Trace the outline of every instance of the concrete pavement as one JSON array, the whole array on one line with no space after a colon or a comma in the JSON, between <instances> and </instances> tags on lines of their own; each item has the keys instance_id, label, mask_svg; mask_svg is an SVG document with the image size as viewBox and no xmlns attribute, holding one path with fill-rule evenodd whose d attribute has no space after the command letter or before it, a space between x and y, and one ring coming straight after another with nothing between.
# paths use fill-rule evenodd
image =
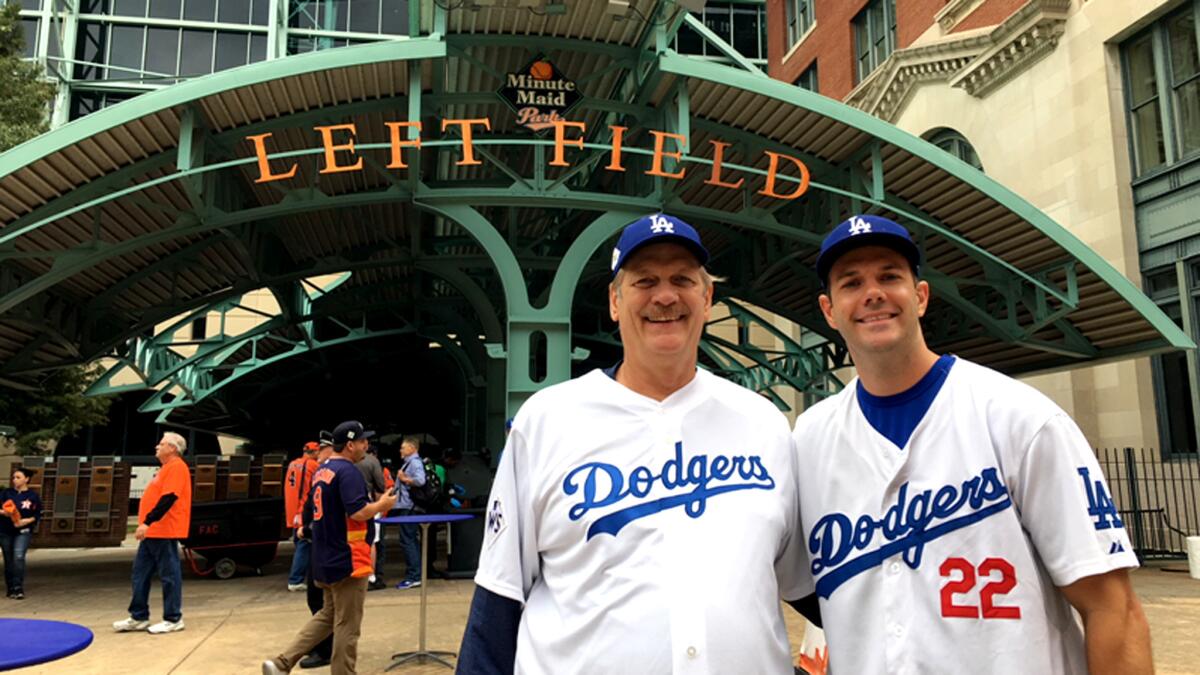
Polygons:
<instances>
[{"instance_id":1,"label":"concrete pavement","mask_svg":"<svg viewBox=\"0 0 1200 675\"><path fill-rule=\"evenodd\" d=\"M198 578L184 566L184 631L165 635L112 633L111 623L128 615L129 579L134 553L132 538L118 549L30 550L26 586L28 597L25 601L0 600L0 616L48 618L83 624L95 632L95 642L83 652L51 664L15 671L20 673L253 675L259 673L259 664L286 645L309 616L303 593L287 593L285 587L292 546L280 544L280 555L257 576L245 569L232 579ZM1200 673L1194 642L1200 626L1200 582L1160 567L1140 569L1133 577L1152 626L1156 664L1160 675ZM394 652L416 649L420 591L390 589L368 593L362 638L359 647L359 673L382 673ZM433 579L429 584L427 644L430 649L457 651L474 587L470 580L448 581ZM804 624L794 612L785 610L793 645L798 649ZM419 675L450 673L448 669L435 665L409 666L391 672ZM398 581L403 565L394 540L390 546L389 577ZM161 602L157 582L151 597L152 621L160 620ZM1186 569L1186 563L1172 563L1168 569ZM327 674L326 668L298 672Z\"/></svg>"}]
</instances>

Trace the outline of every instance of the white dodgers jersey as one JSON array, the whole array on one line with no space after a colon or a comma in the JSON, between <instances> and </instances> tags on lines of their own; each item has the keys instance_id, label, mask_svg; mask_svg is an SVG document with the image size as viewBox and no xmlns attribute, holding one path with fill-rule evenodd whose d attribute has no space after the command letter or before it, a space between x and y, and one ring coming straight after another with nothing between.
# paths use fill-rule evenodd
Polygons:
<instances>
[{"instance_id":1,"label":"white dodgers jersey","mask_svg":"<svg viewBox=\"0 0 1200 675\"><path fill-rule=\"evenodd\" d=\"M1027 385L959 358L903 450L872 428L858 405L856 379L842 392L808 410L797 421L794 438L801 461L800 492L803 529L829 647L829 668L838 673L1087 673L1082 626L1058 588L1088 576L1138 564L1090 445L1071 419L1049 399Z\"/></svg>"},{"instance_id":2,"label":"white dodgers jersey","mask_svg":"<svg viewBox=\"0 0 1200 675\"><path fill-rule=\"evenodd\" d=\"M573 673L793 673L779 598L797 599L811 587L799 532L796 463L785 418L763 397L700 370L690 383L661 402L636 394L597 369L575 380L547 388L527 400L517 416L502 457L489 500L485 534L476 583L497 594L524 603L517 646L516 673Z\"/></svg>"}]
</instances>

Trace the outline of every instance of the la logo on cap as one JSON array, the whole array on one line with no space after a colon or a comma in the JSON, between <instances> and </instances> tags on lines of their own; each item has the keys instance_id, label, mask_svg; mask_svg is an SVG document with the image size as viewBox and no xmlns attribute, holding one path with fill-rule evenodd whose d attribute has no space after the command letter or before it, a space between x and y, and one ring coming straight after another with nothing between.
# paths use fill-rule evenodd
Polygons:
<instances>
[{"instance_id":1,"label":"la logo on cap","mask_svg":"<svg viewBox=\"0 0 1200 675\"><path fill-rule=\"evenodd\" d=\"M666 218L660 215L651 216L651 231L656 234L669 233L674 234L674 224Z\"/></svg>"},{"instance_id":2,"label":"la logo on cap","mask_svg":"<svg viewBox=\"0 0 1200 675\"><path fill-rule=\"evenodd\" d=\"M849 232L851 236L871 232L871 224L868 222L858 217L851 218Z\"/></svg>"}]
</instances>

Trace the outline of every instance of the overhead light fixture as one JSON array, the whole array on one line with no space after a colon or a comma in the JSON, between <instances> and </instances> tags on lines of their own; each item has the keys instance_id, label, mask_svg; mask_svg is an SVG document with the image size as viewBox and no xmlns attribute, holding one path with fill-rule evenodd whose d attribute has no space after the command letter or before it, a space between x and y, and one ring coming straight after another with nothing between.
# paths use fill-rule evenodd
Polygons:
<instances>
[{"instance_id":1,"label":"overhead light fixture","mask_svg":"<svg viewBox=\"0 0 1200 675\"><path fill-rule=\"evenodd\" d=\"M628 18L632 13L633 9L630 0L607 0L605 11L606 14L614 16L617 20Z\"/></svg>"}]
</instances>

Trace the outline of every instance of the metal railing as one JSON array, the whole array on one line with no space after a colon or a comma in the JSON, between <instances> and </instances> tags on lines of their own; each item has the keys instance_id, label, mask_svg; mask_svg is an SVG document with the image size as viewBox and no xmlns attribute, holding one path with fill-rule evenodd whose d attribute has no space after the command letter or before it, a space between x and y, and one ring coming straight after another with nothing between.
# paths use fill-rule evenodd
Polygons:
<instances>
[{"instance_id":1,"label":"metal railing","mask_svg":"<svg viewBox=\"0 0 1200 675\"><path fill-rule=\"evenodd\" d=\"M1112 494L1112 499L1140 558L1186 558L1186 536L1200 534L1200 459L1196 456L1164 459L1161 452L1152 448L1097 448L1097 455Z\"/></svg>"}]
</instances>

